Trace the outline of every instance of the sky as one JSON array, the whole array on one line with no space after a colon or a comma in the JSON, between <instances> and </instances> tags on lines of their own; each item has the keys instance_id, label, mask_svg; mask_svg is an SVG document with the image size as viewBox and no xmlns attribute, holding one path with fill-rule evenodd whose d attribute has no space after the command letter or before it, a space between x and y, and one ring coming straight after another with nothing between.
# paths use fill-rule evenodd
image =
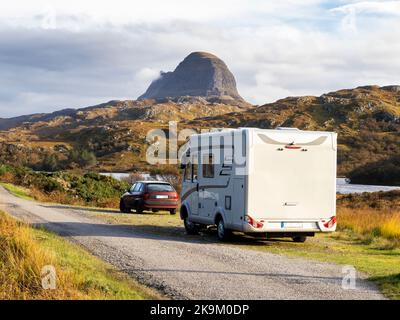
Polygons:
<instances>
[{"instance_id":1,"label":"sky","mask_svg":"<svg viewBox=\"0 0 400 320\"><path fill-rule=\"evenodd\" d=\"M400 1L314 0L217 0L158 0L137 1L133 0L94 1L76 0L40 0L34 1L14 0L0 5L0 117L6 118L26 114L56 111L65 108L76 108L99 104L111 100L136 99L162 71L172 71L191 51L209 51L224 60L235 76L240 94L249 102L261 105L287 96L318 95L335 90L373 84L380 85L400 84Z\"/></svg>"}]
</instances>

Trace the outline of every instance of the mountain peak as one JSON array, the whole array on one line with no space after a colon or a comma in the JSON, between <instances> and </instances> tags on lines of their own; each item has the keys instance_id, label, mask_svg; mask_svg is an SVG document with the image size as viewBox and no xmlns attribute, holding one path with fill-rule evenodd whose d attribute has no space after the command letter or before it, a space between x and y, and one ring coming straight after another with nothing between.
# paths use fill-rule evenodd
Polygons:
<instances>
[{"instance_id":1,"label":"mountain peak","mask_svg":"<svg viewBox=\"0 0 400 320\"><path fill-rule=\"evenodd\" d=\"M154 99L177 98L185 96L196 96L208 98L218 98L223 99L244 101L237 91L235 78L224 62L219 58L211 53L203 52L192 52L180 63L173 72L160 73L160 77L153 81L145 93L138 98L139 100L146 99Z\"/></svg>"}]
</instances>

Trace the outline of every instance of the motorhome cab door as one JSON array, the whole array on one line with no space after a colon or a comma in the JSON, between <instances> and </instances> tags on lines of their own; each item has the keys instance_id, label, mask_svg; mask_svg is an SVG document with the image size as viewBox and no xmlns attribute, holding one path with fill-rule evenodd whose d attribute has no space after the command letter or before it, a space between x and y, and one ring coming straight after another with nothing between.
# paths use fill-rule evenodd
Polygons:
<instances>
[{"instance_id":1,"label":"motorhome cab door","mask_svg":"<svg viewBox=\"0 0 400 320\"><path fill-rule=\"evenodd\" d=\"M199 182L200 183L199 194L199 213L202 219L206 221L211 218L211 217L214 212L217 201L218 203L219 194L214 191L213 186L216 180L215 173L215 155L211 152L206 152L201 154Z\"/></svg>"},{"instance_id":2,"label":"motorhome cab door","mask_svg":"<svg viewBox=\"0 0 400 320\"><path fill-rule=\"evenodd\" d=\"M187 199L190 204L190 208L191 214L195 216L199 214L199 203L198 180L198 166L197 155L192 155L190 159L185 168L184 175L183 179L184 179L183 187L182 191L182 195L187 195Z\"/></svg>"}]
</instances>

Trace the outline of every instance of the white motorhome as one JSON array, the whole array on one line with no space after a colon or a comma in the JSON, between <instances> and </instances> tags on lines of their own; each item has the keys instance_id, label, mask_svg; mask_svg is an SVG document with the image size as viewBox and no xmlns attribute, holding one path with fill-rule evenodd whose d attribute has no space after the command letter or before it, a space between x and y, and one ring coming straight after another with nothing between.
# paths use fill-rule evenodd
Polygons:
<instances>
[{"instance_id":1,"label":"white motorhome","mask_svg":"<svg viewBox=\"0 0 400 320\"><path fill-rule=\"evenodd\" d=\"M336 230L336 179L337 133L328 132L304 131L291 128L280 128L272 130L253 128L240 128L238 129L225 129L208 133L192 135L186 144L181 159L181 166L184 170L182 186L180 214L188 234L195 234L203 227L216 225L218 236L221 240L227 239L233 230L256 236L275 237L290 237L297 242L304 242L307 236L313 236L317 232L331 232Z\"/></svg>"}]
</instances>

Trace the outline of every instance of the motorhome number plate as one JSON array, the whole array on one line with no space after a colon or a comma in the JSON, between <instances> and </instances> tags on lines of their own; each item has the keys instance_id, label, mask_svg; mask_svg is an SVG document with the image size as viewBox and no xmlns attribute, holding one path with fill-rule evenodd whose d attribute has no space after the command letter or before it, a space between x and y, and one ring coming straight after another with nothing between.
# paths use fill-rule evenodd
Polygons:
<instances>
[{"instance_id":1,"label":"motorhome number plate","mask_svg":"<svg viewBox=\"0 0 400 320\"><path fill-rule=\"evenodd\" d=\"M303 223L299 223L285 222L287 223L283 222L281 224L282 229L283 228L297 228L295 229L303 228Z\"/></svg>"},{"instance_id":2,"label":"motorhome number plate","mask_svg":"<svg viewBox=\"0 0 400 320\"><path fill-rule=\"evenodd\" d=\"M168 195L156 195L156 198L159 199L164 199L168 198Z\"/></svg>"}]
</instances>

